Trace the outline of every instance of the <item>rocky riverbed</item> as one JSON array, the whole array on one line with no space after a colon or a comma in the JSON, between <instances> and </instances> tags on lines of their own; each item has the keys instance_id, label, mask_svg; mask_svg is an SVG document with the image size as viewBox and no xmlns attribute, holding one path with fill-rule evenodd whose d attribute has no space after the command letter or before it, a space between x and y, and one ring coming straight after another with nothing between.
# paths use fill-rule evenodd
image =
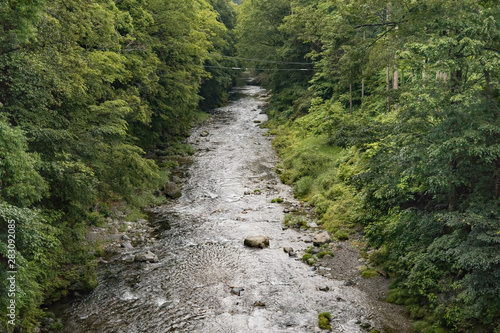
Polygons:
<instances>
[{"instance_id":1,"label":"rocky riverbed","mask_svg":"<svg viewBox=\"0 0 500 333\"><path fill-rule=\"evenodd\" d=\"M271 139L259 125L268 118L262 111L265 101L260 97L265 92L257 86L246 86L235 90L239 96L226 107L215 110L212 119L193 133L189 141L197 148L187 178L177 181L182 187L182 196L164 205L152 209L149 221L141 220L129 224L117 223L108 252L99 265L99 285L91 294L73 303L61 312L66 332L129 332L319 332L318 313L330 312L332 331L337 332L413 332L402 308L382 302L387 284L386 278L362 279L358 268L364 264L355 246L349 242L318 241L315 237L322 232L317 226L309 208L294 199L291 188L280 183L274 170L278 159L270 144ZM284 227L283 223L285 213L303 214L306 225ZM264 236L269 243L254 247L244 246L244 239L253 236ZM308 250L312 255L311 267L304 263L301 258ZM318 258L318 252L326 250L332 252ZM94 230L96 238L104 230Z\"/></svg>"}]
</instances>

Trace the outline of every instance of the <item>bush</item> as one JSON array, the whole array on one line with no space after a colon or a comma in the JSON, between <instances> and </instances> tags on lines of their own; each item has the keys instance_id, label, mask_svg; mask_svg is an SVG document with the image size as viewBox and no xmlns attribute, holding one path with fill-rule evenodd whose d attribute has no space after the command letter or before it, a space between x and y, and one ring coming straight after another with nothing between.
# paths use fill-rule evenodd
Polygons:
<instances>
[{"instance_id":1,"label":"bush","mask_svg":"<svg viewBox=\"0 0 500 333\"><path fill-rule=\"evenodd\" d=\"M314 182L312 177L310 176L306 176L301 178L295 183L294 188L295 192L298 197L302 197L306 196L310 192Z\"/></svg>"},{"instance_id":2,"label":"bush","mask_svg":"<svg viewBox=\"0 0 500 333\"><path fill-rule=\"evenodd\" d=\"M334 253L332 251L328 250L324 250L322 251L317 254L317 258L321 259L322 258L327 255L329 255L333 257L334 255Z\"/></svg>"},{"instance_id":3,"label":"bush","mask_svg":"<svg viewBox=\"0 0 500 333\"><path fill-rule=\"evenodd\" d=\"M329 312L323 312L318 314L318 322L319 328L327 330L332 330L331 324L331 316Z\"/></svg>"},{"instance_id":4,"label":"bush","mask_svg":"<svg viewBox=\"0 0 500 333\"><path fill-rule=\"evenodd\" d=\"M374 269L364 267L366 268L362 270L361 275L363 278L368 279L372 278L379 277L379 273Z\"/></svg>"},{"instance_id":5,"label":"bush","mask_svg":"<svg viewBox=\"0 0 500 333\"><path fill-rule=\"evenodd\" d=\"M284 221L284 225L287 227L303 229L307 229L308 227L307 221L303 217L294 215L292 214L285 214Z\"/></svg>"},{"instance_id":6,"label":"bush","mask_svg":"<svg viewBox=\"0 0 500 333\"><path fill-rule=\"evenodd\" d=\"M316 262L316 258L310 253L305 253L302 258L303 262L304 262L311 266L315 264Z\"/></svg>"},{"instance_id":7,"label":"bush","mask_svg":"<svg viewBox=\"0 0 500 333\"><path fill-rule=\"evenodd\" d=\"M334 233L334 237L342 241L347 240L349 239L349 235L346 231L342 230L339 230Z\"/></svg>"}]
</instances>

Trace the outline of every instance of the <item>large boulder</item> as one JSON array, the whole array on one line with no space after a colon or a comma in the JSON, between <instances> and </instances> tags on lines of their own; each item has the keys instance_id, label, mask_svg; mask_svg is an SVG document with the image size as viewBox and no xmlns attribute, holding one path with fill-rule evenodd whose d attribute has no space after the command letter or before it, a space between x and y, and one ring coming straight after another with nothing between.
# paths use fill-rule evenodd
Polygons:
<instances>
[{"instance_id":1,"label":"large boulder","mask_svg":"<svg viewBox=\"0 0 500 333\"><path fill-rule=\"evenodd\" d=\"M164 185L163 191L166 196L173 199L177 199L178 198L182 195L181 190L174 182L170 181Z\"/></svg>"},{"instance_id":2,"label":"large boulder","mask_svg":"<svg viewBox=\"0 0 500 333\"><path fill-rule=\"evenodd\" d=\"M265 236L251 236L246 238L245 237L244 244L245 246L259 248L264 248L269 246L269 238Z\"/></svg>"},{"instance_id":3,"label":"large boulder","mask_svg":"<svg viewBox=\"0 0 500 333\"><path fill-rule=\"evenodd\" d=\"M313 242L314 246L320 246L331 242L332 241L330 236L327 231L324 231L318 234L313 238Z\"/></svg>"},{"instance_id":4,"label":"large boulder","mask_svg":"<svg viewBox=\"0 0 500 333\"><path fill-rule=\"evenodd\" d=\"M158 262L158 257L153 253L149 251L145 253L137 254L134 259L134 260L140 262Z\"/></svg>"}]
</instances>

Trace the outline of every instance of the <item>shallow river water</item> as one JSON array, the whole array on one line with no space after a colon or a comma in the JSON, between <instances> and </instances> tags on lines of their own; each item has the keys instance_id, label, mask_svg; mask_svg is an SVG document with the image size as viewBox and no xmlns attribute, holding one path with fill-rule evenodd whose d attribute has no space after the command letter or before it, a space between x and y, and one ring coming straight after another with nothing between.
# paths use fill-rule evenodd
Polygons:
<instances>
[{"instance_id":1,"label":"shallow river water","mask_svg":"<svg viewBox=\"0 0 500 333\"><path fill-rule=\"evenodd\" d=\"M258 121L265 121L267 116L260 111L265 102L256 97L265 91L256 86L246 86L235 90L240 97L225 107L215 110L213 119L193 133L189 140L197 149L184 184L182 197L163 206L155 208L151 222L158 227L157 242L130 249L132 254L150 250L158 256L159 263L145 263L116 261L99 267L99 286L89 295L68 307L62 315L66 332L76 333L147 332L153 333L170 332L318 332L318 312L329 311L332 316L333 332L368 332L362 326L381 329L378 314L373 312L371 302L363 292L338 280L329 279L310 270L309 266L284 252L282 247L291 247L299 251L311 245L303 241L303 234L296 229L283 229L284 205L270 202L274 198L280 197L295 203L290 187L281 184L274 171L278 159L270 144L270 139L260 127ZM254 235L270 236L270 247L262 250L244 247L243 238ZM243 288L239 296L231 292L231 288Z\"/></svg>"}]
</instances>

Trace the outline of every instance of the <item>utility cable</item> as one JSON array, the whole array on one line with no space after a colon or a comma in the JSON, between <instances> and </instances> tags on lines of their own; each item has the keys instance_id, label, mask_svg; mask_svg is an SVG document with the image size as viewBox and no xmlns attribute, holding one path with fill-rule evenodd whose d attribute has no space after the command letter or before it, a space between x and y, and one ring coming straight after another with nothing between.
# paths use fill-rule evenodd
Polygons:
<instances>
[{"instance_id":1,"label":"utility cable","mask_svg":"<svg viewBox=\"0 0 500 333\"><path fill-rule=\"evenodd\" d=\"M266 68L268 69L262 68L252 68L252 70L269 71L314 71L314 69L306 68L307 69L302 68L300 69L296 68L278 69L274 69ZM248 68L232 67L214 66L210 66L206 65L203 67L208 68L215 68L224 69L241 70L245 70Z\"/></svg>"},{"instance_id":2,"label":"utility cable","mask_svg":"<svg viewBox=\"0 0 500 333\"><path fill-rule=\"evenodd\" d=\"M289 64L306 65L314 65L314 63L300 62L293 62L281 61L277 61L258 59L246 58L230 56L223 55L217 54L210 54L212 55L216 55L221 57L234 59L241 60L258 62L265 63L285 64Z\"/></svg>"}]
</instances>

